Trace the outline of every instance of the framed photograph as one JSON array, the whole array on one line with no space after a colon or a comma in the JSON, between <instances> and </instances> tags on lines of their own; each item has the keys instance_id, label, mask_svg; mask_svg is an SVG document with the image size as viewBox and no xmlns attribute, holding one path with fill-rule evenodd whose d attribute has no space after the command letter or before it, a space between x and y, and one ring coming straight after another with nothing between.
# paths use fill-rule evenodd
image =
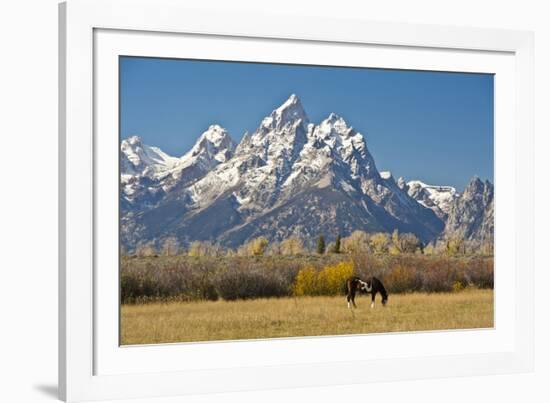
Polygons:
<instances>
[{"instance_id":1,"label":"framed photograph","mask_svg":"<svg viewBox=\"0 0 550 403\"><path fill-rule=\"evenodd\" d=\"M60 5L60 358L59 391L65 401L178 395L532 371L533 364L533 49L533 38L530 32L341 20L201 12L172 1L74 0Z\"/></svg>"}]
</instances>

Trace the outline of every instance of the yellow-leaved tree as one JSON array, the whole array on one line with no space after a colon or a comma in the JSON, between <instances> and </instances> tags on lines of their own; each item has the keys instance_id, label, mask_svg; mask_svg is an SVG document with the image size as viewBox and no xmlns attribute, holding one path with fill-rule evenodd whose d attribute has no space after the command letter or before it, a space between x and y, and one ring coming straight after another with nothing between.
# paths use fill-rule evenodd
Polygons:
<instances>
[{"instance_id":1,"label":"yellow-leaved tree","mask_svg":"<svg viewBox=\"0 0 550 403\"><path fill-rule=\"evenodd\" d=\"M264 237L258 237L248 242L247 246L248 254L251 256L260 256L264 255L268 245L268 240Z\"/></svg>"},{"instance_id":2,"label":"yellow-leaved tree","mask_svg":"<svg viewBox=\"0 0 550 403\"><path fill-rule=\"evenodd\" d=\"M311 267L306 267L299 272L296 278L294 286L294 296L318 296L320 295L331 296L341 294L345 287L346 280L354 275L354 267L352 261L347 261L332 265L325 266L322 270L318 271Z\"/></svg>"},{"instance_id":3,"label":"yellow-leaved tree","mask_svg":"<svg viewBox=\"0 0 550 403\"><path fill-rule=\"evenodd\" d=\"M375 253L387 253L389 248L390 243L390 239L388 234L386 233L376 233L370 236L370 243L371 247Z\"/></svg>"}]
</instances>

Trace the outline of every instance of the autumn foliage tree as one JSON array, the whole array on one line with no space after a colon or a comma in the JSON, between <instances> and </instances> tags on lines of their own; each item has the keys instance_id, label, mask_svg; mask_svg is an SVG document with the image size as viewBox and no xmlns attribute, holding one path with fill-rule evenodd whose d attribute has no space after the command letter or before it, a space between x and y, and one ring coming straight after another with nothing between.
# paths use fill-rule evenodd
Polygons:
<instances>
[{"instance_id":1,"label":"autumn foliage tree","mask_svg":"<svg viewBox=\"0 0 550 403\"><path fill-rule=\"evenodd\" d=\"M445 244L445 248L446 254L450 256L454 256L460 254L465 254L465 240L459 237L451 237L446 240Z\"/></svg>"},{"instance_id":2,"label":"autumn foliage tree","mask_svg":"<svg viewBox=\"0 0 550 403\"><path fill-rule=\"evenodd\" d=\"M162 245L162 249L161 251L162 255L169 256L174 256L178 254L179 250L179 244L176 237L170 237L165 239Z\"/></svg>"},{"instance_id":3,"label":"autumn foliage tree","mask_svg":"<svg viewBox=\"0 0 550 403\"><path fill-rule=\"evenodd\" d=\"M284 255L298 255L304 253L304 248L303 243L301 239L295 236L282 240L281 245L281 253Z\"/></svg>"},{"instance_id":4,"label":"autumn foliage tree","mask_svg":"<svg viewBox=\"0 0 550 403\"><path fill-rule=\"evenodd\" d=\"M392 234L391 240L391 244L389 248L389 252L394 255L402 253L414 253L422 249L423 245L421 241L412 233L399 234L399 232L396 228Z\"/></svg>"},{"instance_id":5,"label":"autumn foliage tree","mask_svg":"<svg viewBox=\"0 0 550 403\"><path fill-rule=\"evenodd\" d=\"M355 230L351 235L347 237L342 239L341 244L342 250L344 253L357 254L365 253L369 252L368 234L363 231Z\"/></svg>"},{"instance_id":6,"label":"autumn foliage tree","mask_svg":"<svg viewBox=\"0 0 550 403\"><path fill-rule=\"evenodd\" d=\"M375 253L383 254L388 252L390 241L389 235L386 233L376 233L371 236L369 242L371 247Z\"/></svg>"},{"instance_id":7,"label":"autumn foliage tree","mask_svg":"<svg viewBox=\"0 0 550 403\"><path fill-rule=\"evenodd\" d=\"M252 240L247 244L248 254L252 256L260 256L264 255L268 245L268 240L264 237L259 237Z\"/></svg>"}]
</instances>

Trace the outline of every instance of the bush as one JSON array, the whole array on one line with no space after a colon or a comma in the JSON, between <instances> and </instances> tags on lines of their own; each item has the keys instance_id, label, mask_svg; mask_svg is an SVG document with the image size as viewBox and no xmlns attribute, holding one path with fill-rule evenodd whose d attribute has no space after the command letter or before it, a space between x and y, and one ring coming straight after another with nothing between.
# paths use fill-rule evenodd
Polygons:
<instances>
[{"instance_id":1,"label":"bush","mask_svg":"<svg viewBox=\"0 0 550 403\"><path fill-rule=\"evenodd\" d=\"M289 292L288 287L283 278L275 274L270 274L258 270L247 268L233 268L224 270L221 274L216 277L215 286L218 295L225 300L231 300L270 297L279 297L288 295Z\"/></svg>"},{"instance_id":2,"label":"bush","mask_svg":"<svg viewBox=\"0 0 550 403\"><path fill-rule=\"evenodd\" d=\"M342 293L347 279L353 276L354 270L353 263L349 261L339 263L336 265L324 267L318 274L318 279L319 295L337 295Z\"/></svg>"},{"instance_id":3,"label":"bush","mask_svg":"<svg viewBox=\"0 0 550 403\"><path fill-rule=\"evenodd\" d=\"M411 292L419 290L422 286L422 282L418 272L414 267L398 264L393 267L389 274L386 275L384 279L384 284L386 285L388 292L395 293Z\"/></svg>"},{"instance_id":4,"label":"bush","mask_svg":"<svg viewBox=\"0 0 550 403\"><path fill-rule=\"evenodd\" d=\"M463 283L459 281L455 281L452 287L453 292L458 292L462 291L465 287Z\"/></svg>"},{"instance_id":5,"label":"bush","mask_svg":"<svg viewBox=\"0 0 550 403\"><path fill-rule=\"evenodd\" d=\"M317 271L312 267L307 267L299 271L294 286L294 295L296 296L315 295L318 288L317 283Z\"/></svg>"},{"instance_id":6,"label":"bush","mask_svg":"<svg viewBox=\"0 0 550 403\"><path fill-rule=\"evenodd\" d=\"M494 286L494 264L493 259L475 258L470 261L464 271L465 279L467 282L467 284L474 285L480 288L488 288L492 289Z\"/></svg>"},{"instance_id":7,"label":"bush","mask_svg":"<svg viewBox=\"0 0 550 403\"><path fill-rule=\"evenodd\" d=\"M295 296L313 295L336 295L341 294L345 286L346 280L353 275L354 271L353 266L353 262L341 262L335 265L327 266L318 271L311 267L307 267L301 270L296 277L295 283L293 288Z\"/></svg>"}]
</instances>

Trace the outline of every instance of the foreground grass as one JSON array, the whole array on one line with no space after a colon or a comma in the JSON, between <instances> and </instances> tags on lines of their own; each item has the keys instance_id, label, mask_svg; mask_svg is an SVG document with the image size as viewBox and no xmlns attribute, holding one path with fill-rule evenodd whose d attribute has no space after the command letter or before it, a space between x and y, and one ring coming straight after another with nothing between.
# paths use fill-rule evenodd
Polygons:
<instances>
[{"instance_id":1,"label":"foreground grass","mask_svg":"<svg viewBox=\"0 0 550 403\"><path fill-rule=\"evenodd\" d=\"M421 293L390 295L388 307L383 308L377 299L376 308L370 309L370 296L357 298L358 309L351 311L346 306L345 297L312 297L260 299L229 302L225 301L153 303L138 305L122 305L121 316L122 344L151 344L160 343L307 336L354 334L386 332L476 328L493 328L493 290L467 290L456 293L434 294Z\"/></svg>"}]
</instances>

